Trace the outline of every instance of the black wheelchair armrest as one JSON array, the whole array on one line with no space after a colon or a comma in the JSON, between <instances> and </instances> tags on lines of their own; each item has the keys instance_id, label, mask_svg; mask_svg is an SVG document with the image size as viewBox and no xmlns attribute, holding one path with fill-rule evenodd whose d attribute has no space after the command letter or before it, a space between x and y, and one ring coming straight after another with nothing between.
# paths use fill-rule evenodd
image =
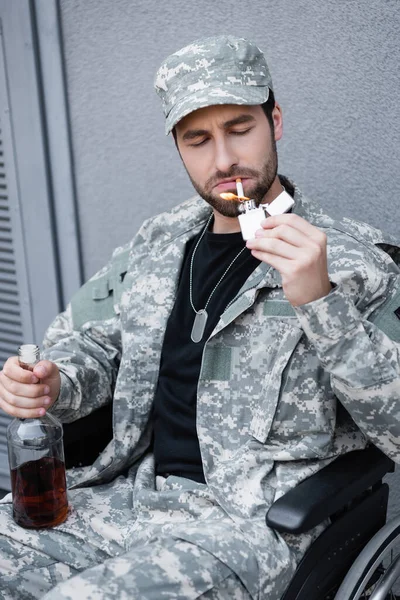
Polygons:
<instances>
[{"instance_id":1,"label":"black wheelchair armrest","mask_svg":"<svg viewBox=\"0 0 400 600\"><path fill-rule=\"evenodd\" d=\"M268 526L280 532L301 533L308 531L333 515L366 490L381 481L385 474L394 470L394 463L373 445L366 449L351 452L338 458L315 474L302 482L272 504L266 516L266 522Z\"/></svg>"}]
</instances>

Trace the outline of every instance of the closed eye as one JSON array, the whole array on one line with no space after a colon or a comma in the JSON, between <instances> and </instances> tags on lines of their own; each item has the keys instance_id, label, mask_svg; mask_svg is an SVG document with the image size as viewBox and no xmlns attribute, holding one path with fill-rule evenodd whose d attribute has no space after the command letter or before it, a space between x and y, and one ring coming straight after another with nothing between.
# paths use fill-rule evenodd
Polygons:
<instances>
[{"instance_id":1,"label":"closed eye","mask_svg":"<svg viewBox=\"0 0 400 600\"><path fill-rule=\"evenodd\" d=\"M204 139L198 142L189 144L189 146L194 147L202 146L203 145L207 142L209 138L204 138Z\"/></svg>"},{"instance_id":2,"label":"closed eye","mask_svg":"<svg viewBox=\"0 0 400 600\"><path fill-rule=\"evenodd\" d=\"M252 127L245 130L238 131L234 130L230 132L231 134L239 136L244 135L251 131L253 129Z\"/></svg>"},{"instance_id":3,"label":"closed eye","mask_svg":"<svg viewBox=\"0 0 400 600\"><path fill-rule=\"evenodd\" d=\"M228 133L235 136L243 136L250 132L253 128L254 127L250 127L244 130L232 130ZM189 146L194 147L198 147L203 145L211 138L207 137L206 137L199 141L194 143L190 143Z\"/></svg>"}]
</instances>

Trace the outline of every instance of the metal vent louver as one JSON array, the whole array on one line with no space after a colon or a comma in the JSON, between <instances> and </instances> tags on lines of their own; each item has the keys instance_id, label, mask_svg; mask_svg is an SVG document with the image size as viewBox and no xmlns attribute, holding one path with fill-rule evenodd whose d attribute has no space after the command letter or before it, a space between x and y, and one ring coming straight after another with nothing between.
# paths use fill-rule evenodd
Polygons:
<instances>
[{"instance_id":1,"label":"metal vent louver","mask_svg":"<svg viewBox=\"0 0 400 600\"><path fill-rule=\"evenodd\" d=\"M8 357L16 354L17 347L22 343L23 337L18 288L18 283L14 251L14 244L7 184L7 161L4 155L4 149L1 119L0 121L0 369ZM7 426L11 419L6 413L0 410L0 483L0 487L7 487L8 475L7 449L6 442L6 432Z\"/></svg>"},{"instance_id":2,"label":"metal vent louver","mask_svg":"<svg viewBox=\"0 0 400 600\"><path fill-rule=\"evenodd\" d=\"M22 331L16 267L14 253L12 229L9 200L7 190L6 163L3 150L1 120L0 121L0 365L1 367L9 355L16 355L16 349L22 342Z\"/></svg>"}]
</instances>

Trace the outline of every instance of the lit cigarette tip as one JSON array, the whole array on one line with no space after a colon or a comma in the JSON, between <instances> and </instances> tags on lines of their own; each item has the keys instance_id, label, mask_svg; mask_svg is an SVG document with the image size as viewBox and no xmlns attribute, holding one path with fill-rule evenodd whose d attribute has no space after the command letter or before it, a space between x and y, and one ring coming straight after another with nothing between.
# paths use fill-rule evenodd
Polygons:
<instances>
[{"instance_id":1,"label":"lit cigarette tip","mask_svg":"<svg viewBox=\"0 0 400 600\"><path fill-rule=\"evenodd\" d=\"M239 198L245 197L244 196L244 192L242 183L240 178L237 178L236 180L236 184L237 194Z\"/></svg>"},{"instance_id":2,"label":"lit cigarette tip","mask_svg":"<svg viewBox=\"0 0 400 600\"><path fill-rule=\"evenodd\" d=\"M225 200L238 200L238 198L235 194L227 192L228 193L220 193L220 197Z\"/></svg>"},{"instance_id":3,"label":"lit cigarette tip","mask_svg":"<svg viewBox=\"0 0 400 600\"><path fill-rule=\"evenodd\" d=\"M221 198L222 198L225 200L233 200L242 202L246 200L248 200L250 199L244 196L240 197L235 194L228 192L226 193L221 193L219 194Z\"/></svg>"}]
</instances>

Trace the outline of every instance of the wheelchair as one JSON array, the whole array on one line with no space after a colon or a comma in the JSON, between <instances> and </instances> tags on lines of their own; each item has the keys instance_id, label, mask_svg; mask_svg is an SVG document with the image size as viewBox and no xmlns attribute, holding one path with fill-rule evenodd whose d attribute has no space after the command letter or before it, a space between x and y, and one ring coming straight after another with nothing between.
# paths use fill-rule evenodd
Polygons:
<instances>
[{"instance_id":1,"label":"wheelchair","mask_svg":"<svg viewBox=\"0 0 400 600\"><path fill-rule=\"evenodd\" d=\"M400 517L386 524L389 487L382 480L386 474L394 471L394 463L373 445L366 449L352 452L340 457L281 497L270 508L266 516L266 524L277 531L300 535L327 520L328 525L307 551L300 563L289 586L281 600L393 600L399 597L392 590L400 573L400 550L396 553L396 544L400 544ZM100 408L90 415L72 423L64 425L64 444L67 468L91 464L112 437L112 405Z\"/></svg>"},{"instance_id":2,"label":"wheelchair","mask_svg":"<svg viewBox=\"0 0 400 600\"><path fill-rule=\"evenodd\" d=\"M394 463L373 445L364 450L356 451L340 457L317 473L304 481L275 502L268 511L266 518L267 525L280 532L303 533L328 519L329 525L316 540L305 554L282 600L357 600L361 599L378 600L396 599L392 589L400 573L400 555L394 556L396 543L400 542L400 518L385 525L389 490L387 484L382 482L384 475L394 470Z\"/></svg>"}]
</instances>

